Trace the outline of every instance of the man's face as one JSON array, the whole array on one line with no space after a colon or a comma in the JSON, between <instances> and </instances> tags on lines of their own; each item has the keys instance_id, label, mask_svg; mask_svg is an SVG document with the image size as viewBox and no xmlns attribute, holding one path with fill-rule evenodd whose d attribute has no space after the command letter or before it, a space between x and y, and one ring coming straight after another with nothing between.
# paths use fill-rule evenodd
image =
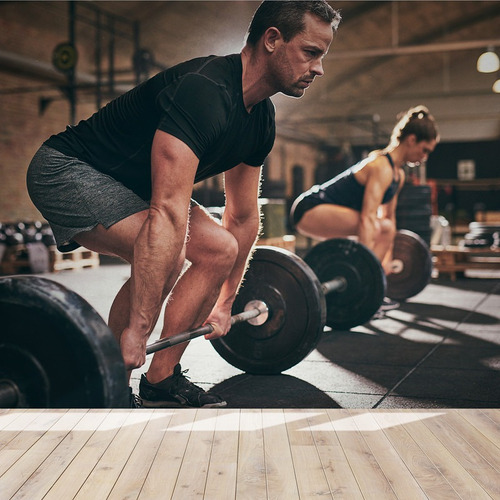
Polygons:
<instances>
[{"instance_id":1,"label":"man's face","mask_svg":"<svg viewBox=\"0 0 500 500\"><path fill-rule=\"evenodd\" d=\"M307 12L304 17L305 25L304 31L298 34L288 42L282 41L276 48L272 75L277 91L292 97L301 97L316 77L324 75L322 60L328 50L333 38L332 26Z\"/></svg>"}]
</instances>

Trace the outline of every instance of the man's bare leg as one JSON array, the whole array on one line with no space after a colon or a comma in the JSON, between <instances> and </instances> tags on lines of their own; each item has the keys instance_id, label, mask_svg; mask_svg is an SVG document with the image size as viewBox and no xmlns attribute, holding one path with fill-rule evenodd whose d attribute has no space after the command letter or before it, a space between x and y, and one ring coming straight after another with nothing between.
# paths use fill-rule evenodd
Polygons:
<instances>
[{"instance_id":1,"label":"man's bare leg","mask_svg":"<svg viewBox=\"0 0 500 500\"><path fill-rule=\"evenodd\" d=\"M178 333L200 326L210 314L217 300L222 285L229 275L233 267L237 252L237 246L236 241L232 235L198 207L194 207L191 212L190 221L190 232L186 246L186 257L191 264L188 270L184 273L175 286L170 300L165 310L164 323L161 338L169 337ZM147 374L147 380L153 384L157 383L172 375L174 368L179 362L187 346L185 343L155 353Z\"/></svg>"},{"instance_id":2,"label":"man's bare leg","mask_svg":"<svg viewBox=\"0 0 500 500\"><path fill-rule=\"evenodd\" d=\"M81 233L74 238L81 245L91 250L107 255L118 256L133 265L133 253L134 243L148 213L146 210L133 215L115 224L108 229L100 225L87 232ZM123 331L128 324L130 311L130 289L131 279L128 279L119 291L112 304L110 311L108 324L116 339L120 343L121 335ZM167 283L166 290L170 290L174 283ZM179 273L182 267L180 263L178 269Z\"/></svg>"},{"instance_id":3,"label":"man's bare leg","mask_svg":"<svg viewBox=\"0 0 500 500\"><path fill-rule=\"evenodd\" d=\"M186 256L192 263L191 268L177 284L169 307L165 308L166 312L162 337L169 336L200 325L208 317L218 296L221 286L231 271L237 249L233 237L215 221L199 208L195 207L192 211L190 222L191 233L186 246ZM133 265L133 250L135 241L147 215L147 210L126 218L107 229L102 226L98 226L92 230L78 235L74 239L83 246L91 250L108 255L118 256ZM130 308L130 292L131 278L122 287L114 299L109 316L109 326L119 342L124 329L128 324ZM171 375L175 366L179 361L187 345L183 344L155 353L148 375L149 382L154 383ZM174 284L176 280L172 283L167 283L165 297ZM183 262L179 261L177 277L181 270Z\"/></svg>"}]
</instances>

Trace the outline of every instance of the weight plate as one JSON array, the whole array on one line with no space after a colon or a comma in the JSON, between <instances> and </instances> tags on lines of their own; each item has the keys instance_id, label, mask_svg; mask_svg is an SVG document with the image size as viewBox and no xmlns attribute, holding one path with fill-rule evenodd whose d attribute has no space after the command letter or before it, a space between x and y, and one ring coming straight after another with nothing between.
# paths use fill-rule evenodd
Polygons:
<instances>
[{"instance_id":1,"label":"weight plate","mask_svg":"<svg viewBox=\"0 0 500 500\"><path fill-rule=\"evenodd\" d=\"M128 385L125 368L118 344L102 318L83 298L59 284L44 278L30 276L0 277L0 316L2 320L0 343L27 354L32 362L29 368L16 375L16 380L32 378L32 368L35 364L43 374L49 385L48 407L58 407L69 408L128 407ZM26 406L38 406L38 401L26 401ZM40 392L46 383L40 380Z\"/></svg>"},{"instance_id":2,"label":"weight plate","mask_svg":"<svg viewBox=\"0 0 500 500\"><path fill-rule=\"evenodd\" d=\"M401 230L396 233L394 242L393 255L393 259L400 263L401 272L393 273L387 276L387 296L395 300L405 300L420 293L427 285L431 279L432 269L432 256L427 245L422 238L415 233L408 230Z\"/></svg>"},{"instance_id":3,"label":"weight plate","mask_svg":"<svg viewBox=\"0 0 500 500\"><path fill-rule=\"evenodd\" d=\"M54 67L60 71L65 72L69 71L75 68L77 62L78 56L77 51L74 45L68 42L64 42L57 45L54 49L52 55L52 60Z\"/></svg>"},{"instance_id":4,"label":"weight plate","mask_svg":"<svg viewBox=\"0 0 500 500\"><path fill-rule=\"evenodd\" d=\"M234 366L249 373L258 374L278 374L295 365L303 359L315 348L321 337L325 323L325 305L320 283L308 265L296 255L284 249L264 246L259 246L255 251L232 309L233 315L243 311L247 303L254 299L264 301L269 309L269 318L263 325L254 326L247 322L236 323L226 336L212 341L213 347L224 359Z\"/></svg>"},{"instance_id":5,"label":"weight plate","mask_svg":"<svg viewBox=\"0 0 500 500\"><path fill-rule=\"evenodd\" d=\"M473 222L469 223L469 230L472 232L493 232L500 231L500 225L498 224L494 224L478 222Z\"/></svg>"},{"instance_id":6,"label":"weight plate","mask_svg":"<svg viewBox=\"0 0 500 500\"><path fill-rule=\"evenodd\" d=\"M18 345L5 344L0 344L0 381L9 384L16 394L15 401L8 400L8 404L0 398L0 407L6 408L15 407L46 407L49 405L50 383L44 369L35 357L27 349L21 349Z\"/></svg>"},{"instance_id":7,"label":"weight plate","mask_svg":"<svg viewBox=\"0 0 500 500\"><path fill-rule=\"evenodd\" d=\"M322 283L332 280L338 277L344 278L347 284L344 290L338 292L332 291L326 295L327 319L325 323L333 329L346 330L369 321L378 310L385 295L386 283L384 271L375 255L365 246L353 240L336 238L319 243L306 255L305 259Z\"/></svg>"},{"instance_id":8,"label":"weight plate","mask_svg":"<svg viewBox=\"0 0 500 500\"><path fill-rule=\"evenodd\" d=\"M429 198L431 195L431 187L428 185L417 185L405 184L402 189L398 197L398 204L400 199L408 200L410 199L418 201L422 201Z\"/></svg>"}]
</instances>

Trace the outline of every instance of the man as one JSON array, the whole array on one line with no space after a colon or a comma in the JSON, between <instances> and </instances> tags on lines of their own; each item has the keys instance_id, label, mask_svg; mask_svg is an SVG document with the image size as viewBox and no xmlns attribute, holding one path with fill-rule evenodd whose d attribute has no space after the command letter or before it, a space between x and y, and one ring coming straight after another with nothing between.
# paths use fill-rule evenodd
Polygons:
<instances>
[{"instance_id":1,"label":"man","mask_svg":"<svg viewBox=\"0 0 500 500\"><path fill-rule=\"evenodd\" d=\"M275 140L274 109L269 97L278 92L300 98L315 78L323 74L322 59L328 50L341 17L324 0L316 1L264 1L257 10L250 25L246 44L240 54L193 59L162 72L110 103L87 120L47 140L31 162L28 174L28 188L33 201L52 226L60 250L71 250L80 245L103 254L116 255L131 263L131 277L117 294L110 312L109 325L119 341L126 367L131 370L144 364L146 343L157 321L163 304L172 291L171 298L165 309L162 338L207 323L213 324L214 331L205 338L212 339L225 335L230 327L231 308L259 230L258 198L261 167ZM225 406L225 402L191 383L184 377L179 363L186 343L155 353L147 374L141 377L140 392L146 406L166 406L175 403L197 407ZM226 203L221 226L190 198L194 183L224 171Z\"/></svg>"}]
</instances>

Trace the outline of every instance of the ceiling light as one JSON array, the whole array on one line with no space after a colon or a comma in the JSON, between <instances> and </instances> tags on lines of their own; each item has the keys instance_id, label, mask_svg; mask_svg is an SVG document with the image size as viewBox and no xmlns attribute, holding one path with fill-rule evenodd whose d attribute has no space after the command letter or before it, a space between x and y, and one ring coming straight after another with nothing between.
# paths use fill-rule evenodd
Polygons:
<instances>
[{"instance_id":1,"label":"ceiling light","mask_svg":"<svg viewBox=\"0 0 500 500\"><path fill-rule=\"evenodd\" d=\"M492 88L495 93L500 93L500 79L497 79L494 83Z\"/></svg>"},{"instance_id":2,"label":"ceiling light","mask_svg":"<svg viewBox=\"0 0 500 500\"><path fill-rule=\"evenodd\" d=\"M489 47L487 51L480 55L477 61L477 70L482 73L489 73L497 71L500 67L500 61L498 55L494 51L493 47Z\"/></svg>"}]
</instances>

